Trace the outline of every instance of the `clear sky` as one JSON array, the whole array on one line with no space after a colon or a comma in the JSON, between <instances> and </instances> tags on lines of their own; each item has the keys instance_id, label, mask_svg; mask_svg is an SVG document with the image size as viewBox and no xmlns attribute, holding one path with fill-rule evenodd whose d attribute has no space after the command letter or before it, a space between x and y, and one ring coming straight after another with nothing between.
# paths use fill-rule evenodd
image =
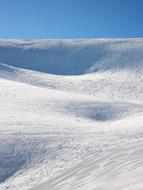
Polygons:
<instances>
[{"instance_id":1,"label":"clear sky","mask_svg":"<svg viewBox=\"0 0 143 190\"><path fill-rule=\"evenodd\" d=\"M0 38L23 38L27 39L34 38L101 38L134 37L143 37L143 0L0 0Z\"/></svg>"}]
</instances>

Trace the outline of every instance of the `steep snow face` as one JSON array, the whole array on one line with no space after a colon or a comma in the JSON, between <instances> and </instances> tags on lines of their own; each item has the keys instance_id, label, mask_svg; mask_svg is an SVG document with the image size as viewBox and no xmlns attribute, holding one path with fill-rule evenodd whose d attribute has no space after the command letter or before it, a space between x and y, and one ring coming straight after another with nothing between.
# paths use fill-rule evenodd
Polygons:
<instances>
[{"instance_id":1,"label":"steep snow face","mask_svg":"<svg viewBox=\"0 0 143 190\"><path fill-rule=\"evenodd\" d=\"M143 65L143 40L141 39L132 40L124 39L107 40L103 39L97 40L57 40L29 41L31 40L24 41L20 41L12 40L6 41L0 40L0 62L9 65L17 67L39 71L53 74L64 75L79 75L91 72L116 70L129 69L133 70L142 71Z\"/></svg>"},{"instance_id":2,"label":"steep snow face","mask_svg":"<svg viewBox=\"0 0 143 190\"><path fill-rule=\"evenodd\" d=\"M73 190L100 190L98 189L107 190L143 190L143 151L142 151L143 139L143 39L100 39L98 40L5 40L0 40L0 190Z\"/></svg>"}]
</instances>

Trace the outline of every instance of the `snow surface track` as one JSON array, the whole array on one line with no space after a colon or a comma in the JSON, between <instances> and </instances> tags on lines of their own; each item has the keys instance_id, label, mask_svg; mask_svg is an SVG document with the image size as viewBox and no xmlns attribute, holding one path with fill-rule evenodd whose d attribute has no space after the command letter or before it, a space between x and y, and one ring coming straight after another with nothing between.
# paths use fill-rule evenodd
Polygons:
<instances>
[{"instance_id":1,"label":"snow surface track","mask_svg":"<svg viewBox=\"0 0 143 190\"><path fill-rule=\"evenodd\" d=\"M74 190L143 190L143 101L143 39L102 39L98 40L32 40L0 40L0 190Z\"/></svg>"}]
</instances>

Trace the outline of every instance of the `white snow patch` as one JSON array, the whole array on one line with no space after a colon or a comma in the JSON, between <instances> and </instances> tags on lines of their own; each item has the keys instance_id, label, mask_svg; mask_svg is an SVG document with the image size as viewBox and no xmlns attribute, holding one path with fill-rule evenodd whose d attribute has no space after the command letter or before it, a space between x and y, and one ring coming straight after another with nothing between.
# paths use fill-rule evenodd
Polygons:
<instances>
[{"instance_id":1,"label":"white snow patch","mask_svg":"<svg viewBox=\"0 0 143 190\"><path fill-rule=\"evenodd\" d=\"M143 78L142 74L143 70L143 39L100 39L98 40L18 40L0 40L0 190L72 190L76 190L80 189L85 190L143 190L143 153L142 149L143 143Z\"/></svg>"}]
</instances>

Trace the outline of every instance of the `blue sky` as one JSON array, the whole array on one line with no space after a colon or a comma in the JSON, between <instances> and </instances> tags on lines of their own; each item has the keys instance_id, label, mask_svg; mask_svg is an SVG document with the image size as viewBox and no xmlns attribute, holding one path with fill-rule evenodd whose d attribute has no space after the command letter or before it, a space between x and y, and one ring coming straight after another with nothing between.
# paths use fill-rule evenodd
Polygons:
<instances>
[{"instance_id":1,"label":"blue sky","mask_svg":"<svg viewBox=\"0 0 143 190\"><path fill-rule=\"evenodd\" d=\"M34 38L101 38L134 37L143 37L143 0L0 0L0 38L23 38L27 39Z\"/></svg>"}]
</instances>

